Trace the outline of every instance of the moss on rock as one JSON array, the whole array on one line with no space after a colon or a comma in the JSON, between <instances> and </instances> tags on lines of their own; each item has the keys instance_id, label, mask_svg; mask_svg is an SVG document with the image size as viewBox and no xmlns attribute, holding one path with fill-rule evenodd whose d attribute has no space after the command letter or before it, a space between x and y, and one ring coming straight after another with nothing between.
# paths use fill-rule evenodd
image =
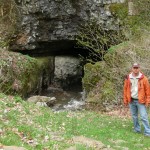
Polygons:
<instances>
[{"instance_id":1,"label":"moss on rock","mask_svg":"<svg viewBox=\"0 0 150 150\"><path fill-rule=\"evenodd\" d=\"M123 3L117 3L111 4L109 8L112 14L121 20L124 20L128 15L128 6L127 2Z\"/></svg>"},{"instance_id":2,"label":"moss on rock","mask_svg":"<svg viewBox=\"0 0 150 150\"><path fill-rule=\"evenodd\" d=\"M105 55L104 57L104 61L98 62L95 64L87 64L85 67L85 75L83 79L83 85L85 89L86 92L87 90L87 96L86 101L89 102L96 103L104 107L105 108L109 105L107 104L112 104L114 105L119 103L122 102L123 96L123 88L124 78L131 70L132 64L135 62L140 63L142 72L150 79L150 70L149 66L150 62L149 56L150 58L150 45L149 47L150 42L149 40L145 40L146 36L148 39L149 35L146 35L142 37L137 41L124 42L116 46L111 47Z\"/></svg>"},{"instance_id":3,"label":"moss on rock","mask_svg":"<svg viewBox=\"0 0 150 150\"><path fill-rule=\"evenodd\" d=\"M50 74L53 69L53 64L52 66L53 60L54 59L50 57L40 58L33 58L29 56L20 54L18 53L10 52L6 50L0 50L0 75L1 73L0 80L0 91L5 93L8 94L16 94L22 96L27 96L27 95L32 93L39 92L41 88L45 83L43 82L49 82L50 78Z\"/></svg>"},{"instance_id":4,"label":"moss on rock","mask_svg":"<svg viewBox=\"0 0 150 150\"><path fill-rule=\"evenodd\" d=\"M98 62L94 64L88 63L86 64L84 68L85 73L84 77L82 81L87 92L91 91L96 85L99 80L100 80L101 76L102 70L104 70L105 64L105 62Z\"/></svg>"}]
</instances>

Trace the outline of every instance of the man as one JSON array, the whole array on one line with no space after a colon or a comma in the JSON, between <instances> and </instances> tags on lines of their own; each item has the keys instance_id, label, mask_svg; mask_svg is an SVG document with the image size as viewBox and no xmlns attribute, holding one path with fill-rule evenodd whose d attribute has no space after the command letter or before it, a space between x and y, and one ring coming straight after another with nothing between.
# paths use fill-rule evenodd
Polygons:
<instances>
[{"instance_id":1,"label":"man","mask_svg":"<svg viewBox=\"0 0 150 150\"><path fill-rule=\"evenodd\" d=\"M133 120L134 126L134 132L139 133L141 132L141 129L138 118L138 113L139 111L140 115L144 128L144 135L150 137L150 129L147 112L146 109L150 103L150 90L149 83L147 78L140 70L140 65L136 63L134 63L132 67L132 72L128 75L127 76L124 82L124 104L127 106L129 104L130 109Z\"/></svg>"}]
</instances>

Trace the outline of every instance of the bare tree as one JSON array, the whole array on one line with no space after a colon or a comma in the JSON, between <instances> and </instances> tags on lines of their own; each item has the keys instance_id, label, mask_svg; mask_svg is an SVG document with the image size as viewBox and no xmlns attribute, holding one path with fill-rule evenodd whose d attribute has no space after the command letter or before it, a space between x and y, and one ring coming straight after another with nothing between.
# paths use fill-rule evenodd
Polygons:
<instances>
[{"instance_id":1,"label":"bare tree","mask_svg":"<svg viewBox=\"0 0 150 150\"><path fill-rule=\"evenodd\" d=\"M11 35L13 35L16 30L17 30L18 26L17 27L20 17L20 12L15 2L15 0L7 0L7 3L6 0L0 0L0 29L1 27L0 33L0 37L1 39L0 43L0 47L6 47L9 43Z\"/></svg>"}]
</instances>

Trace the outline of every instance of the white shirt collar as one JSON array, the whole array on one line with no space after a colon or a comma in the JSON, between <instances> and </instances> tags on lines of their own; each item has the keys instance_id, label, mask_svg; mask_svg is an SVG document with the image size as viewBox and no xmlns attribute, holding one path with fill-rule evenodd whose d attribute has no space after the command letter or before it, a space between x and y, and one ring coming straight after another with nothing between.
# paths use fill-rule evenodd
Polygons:
<instances>
[{"instance_id":1,"label":"white shirt collar","mask_svg":"<svg viewBox=\"0 0 150 150\"><path fill-rule=\"evenodd\" d=\"M142 75L143 74L139 72L139 75L135 77L134 77L132 73L130 74L129 75L130 80L132 78L138 78L139 79Z\"/></svg>"}]
</instances>

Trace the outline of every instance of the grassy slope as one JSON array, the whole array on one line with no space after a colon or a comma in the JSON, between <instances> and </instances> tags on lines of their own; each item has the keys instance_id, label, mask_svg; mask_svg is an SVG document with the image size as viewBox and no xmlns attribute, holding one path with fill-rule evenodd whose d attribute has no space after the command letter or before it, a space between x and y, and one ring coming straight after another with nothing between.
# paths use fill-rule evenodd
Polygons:
<instances>
[{"instance_id":1,"label":"grassy slope","mask_svg":"<svg viewBox=\"0 0 150 150\"><path fill-rule=\"evenodd\" d=\"M136 134L132 132L132 123L130 119L123 119L94 112L85 111L77 112L62 112L56 113L52 112L49 108L42 108L30 103L25 102L20 99L22 98L16 97L6 96L1 94L0 97L0 145L13 145L20 146L24 147L29 150L45 150L43 149L52 150L62 150L75 145L72 142L72 137L82 135L86 137L94 139L100 141L106 145L115 149L122 150L124 146L130 150L142 150L150 148L149 138L145 137L141 134ZM82 145L76 145L77 150L92 149Z\"/></svg>"}]
</instances>

